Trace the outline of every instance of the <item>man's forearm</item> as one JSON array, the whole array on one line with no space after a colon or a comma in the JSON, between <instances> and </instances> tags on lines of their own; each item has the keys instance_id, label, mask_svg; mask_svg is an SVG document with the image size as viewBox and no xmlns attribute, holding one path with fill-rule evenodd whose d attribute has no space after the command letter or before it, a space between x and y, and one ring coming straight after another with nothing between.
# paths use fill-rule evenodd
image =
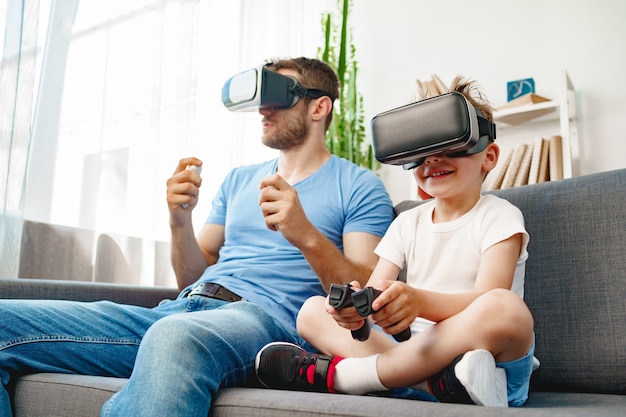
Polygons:
<instances>
[{"instance_id":1,"label":"man's forearm","mask_svg":"<svg viewBox=\"0 0 626 417\"><path fill-rule=\"evenodd\" d=\"M364 286L371 274L373 269L365 264L354 261L348 258L326 237L320 233L313 241L301 250L311 267L318 277L324 289L327 291L332 283L347 283L354 280L358 281Z\"/></svg>"},{"instance_id":2,"label":"man's forearm","mask_svg":"<svg viewBox=\"0 0 626 417\"><path fill-rule=\"evenodd\" d=\"M185 232L181 230L175 230L173 227L172 232L171 255L172 265L176 276L178 288L182 289L196 281L204 271L208 265L207 261L197 242L193 232Z\"/></svg>"}]
</instances>

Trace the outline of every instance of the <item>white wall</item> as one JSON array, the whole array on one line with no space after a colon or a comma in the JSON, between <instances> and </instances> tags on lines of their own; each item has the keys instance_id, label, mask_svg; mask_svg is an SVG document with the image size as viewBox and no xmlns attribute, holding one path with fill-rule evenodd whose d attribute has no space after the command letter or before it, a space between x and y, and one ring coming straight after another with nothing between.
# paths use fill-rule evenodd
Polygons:
<instances>
[{"instance_id":1,"label":"white wall","mask_svg":"<svg viewBox=\"0 0 626 417\"><path fill-rule=\"evenodd\" d=\"M496 107L506 103L506 81L532 77L535 81L537 94L557 100L561 70L567 70L577 91L580 140L580 173L585 174L626 167L626 33L626 0L436 0L356 0L351 18L360 67L359 88L363 95L367 120L379 112L410 102L417 97L415 79L428 80L435 72L448 84L457 73L473 78L482 85L492 104ZM385 167L381 174L394 202L411 197L414 189L413 178L399 167Z\"/></svg>"}]
</instances>

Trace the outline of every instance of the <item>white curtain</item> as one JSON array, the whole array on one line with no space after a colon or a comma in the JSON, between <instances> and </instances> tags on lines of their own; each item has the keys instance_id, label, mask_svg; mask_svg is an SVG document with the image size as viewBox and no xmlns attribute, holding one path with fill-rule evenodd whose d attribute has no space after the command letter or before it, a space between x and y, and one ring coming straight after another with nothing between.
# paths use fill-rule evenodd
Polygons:
<instances>
[{"instance_id":1,"label":"white curtain","mask_svg":"<svg viewBox=\"0 0 626 417\"><path fill-rule=\"evenodd\" d=\"M261 63L268 58L305 55L314 56L322 42L321 13L335 7L335 1L283 0L56 0L40 1L50 15L42 63L41 89L34 112L31 157L24 189L24 215L27 220L93 232L93 251L109 236L123 250L131 239L140 250L136 261L144 266L137 274L140 284L154 284L155 266L163 261L153 245L169 240L168 214L165 199L165 184L180 158L193 155L203 160L203 183L199 204L194 213L194 223L198 231L208 213L211 200L222 179L232 167L264 160L276 154L260 145L260 117L257 113L232 114L221 105L221 86L230 75ZM103 264L94 258L92 265ZM10 4L19 0L4 0Z\"/></svg>"},{"instance_id":2,"label":"white curtain","mask_svg":"<svg viewBox=\"0 0 626 417\"><path fill-rule=\"evenodd\" d=\"M18 269L23 217L23 194L29 150L30 130L35 99L38 76L40 6L38 1L14 1L0 0L0 7L0 231L0 276L15 276Z\"/></svg>"}]
</instances>

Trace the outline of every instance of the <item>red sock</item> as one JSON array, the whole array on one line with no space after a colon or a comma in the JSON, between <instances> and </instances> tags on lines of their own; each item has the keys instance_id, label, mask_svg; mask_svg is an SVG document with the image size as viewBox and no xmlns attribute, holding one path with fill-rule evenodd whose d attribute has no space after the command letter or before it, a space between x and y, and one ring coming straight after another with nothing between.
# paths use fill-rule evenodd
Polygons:
<instances>
[{"instance_id":1,"label":"red sock","mask_svg":"<svg viewBox=\"0 0 626 417\"><path fill-rule=\"evenodd\" d=\"M331 362L328 372L327 377L327 383L328 389L330 393L336 393L334 386L334 378L336 369L336 365L342 360L345 358L339 357L334 357Z\"/></svg>"},{"instance_id":2,"label":"red sock","mask_svg":"<svg viewBox=\"0 0 626 417\"><path fill-rule=\"evenodd\" d=\"M327 377L327 388L330 393L335 393L334 384L334 377L337 363L345 358L339 357L333 357L329 366ZM313 384L314 380L315 370L315 366L309 366L307 369L307 379L310 384Z\"/></svg>"}]
</instances>

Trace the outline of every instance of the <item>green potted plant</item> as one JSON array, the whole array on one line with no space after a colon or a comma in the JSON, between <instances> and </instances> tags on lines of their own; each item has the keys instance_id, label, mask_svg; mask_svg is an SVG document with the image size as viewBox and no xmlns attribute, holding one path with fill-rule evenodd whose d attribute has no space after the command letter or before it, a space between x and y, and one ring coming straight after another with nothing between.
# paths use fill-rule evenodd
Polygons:
<instances>
[{"instance_id":1,"label":"green potted plant","mask_svg":"<svg viewBox=\"0 0 626 417\"><path fill-rule=\"evenodd\" d=\"M352 41L352 34L348 24L349 15L352 5L352 0L337 0L340 23L336 13L330 12L322 14L322 27L324 35L324 47L318 49L318 57L329 64L337 71L341 85L340 96L334 107L333 121L326 135L326 143L331 153L349 160L360 166L376 171L380 165L374 158L372 145L365 142L366 135L364 126L363 99L356 86L358 66L355 56L356 49Z\"/></svg>"}]
</instances>

